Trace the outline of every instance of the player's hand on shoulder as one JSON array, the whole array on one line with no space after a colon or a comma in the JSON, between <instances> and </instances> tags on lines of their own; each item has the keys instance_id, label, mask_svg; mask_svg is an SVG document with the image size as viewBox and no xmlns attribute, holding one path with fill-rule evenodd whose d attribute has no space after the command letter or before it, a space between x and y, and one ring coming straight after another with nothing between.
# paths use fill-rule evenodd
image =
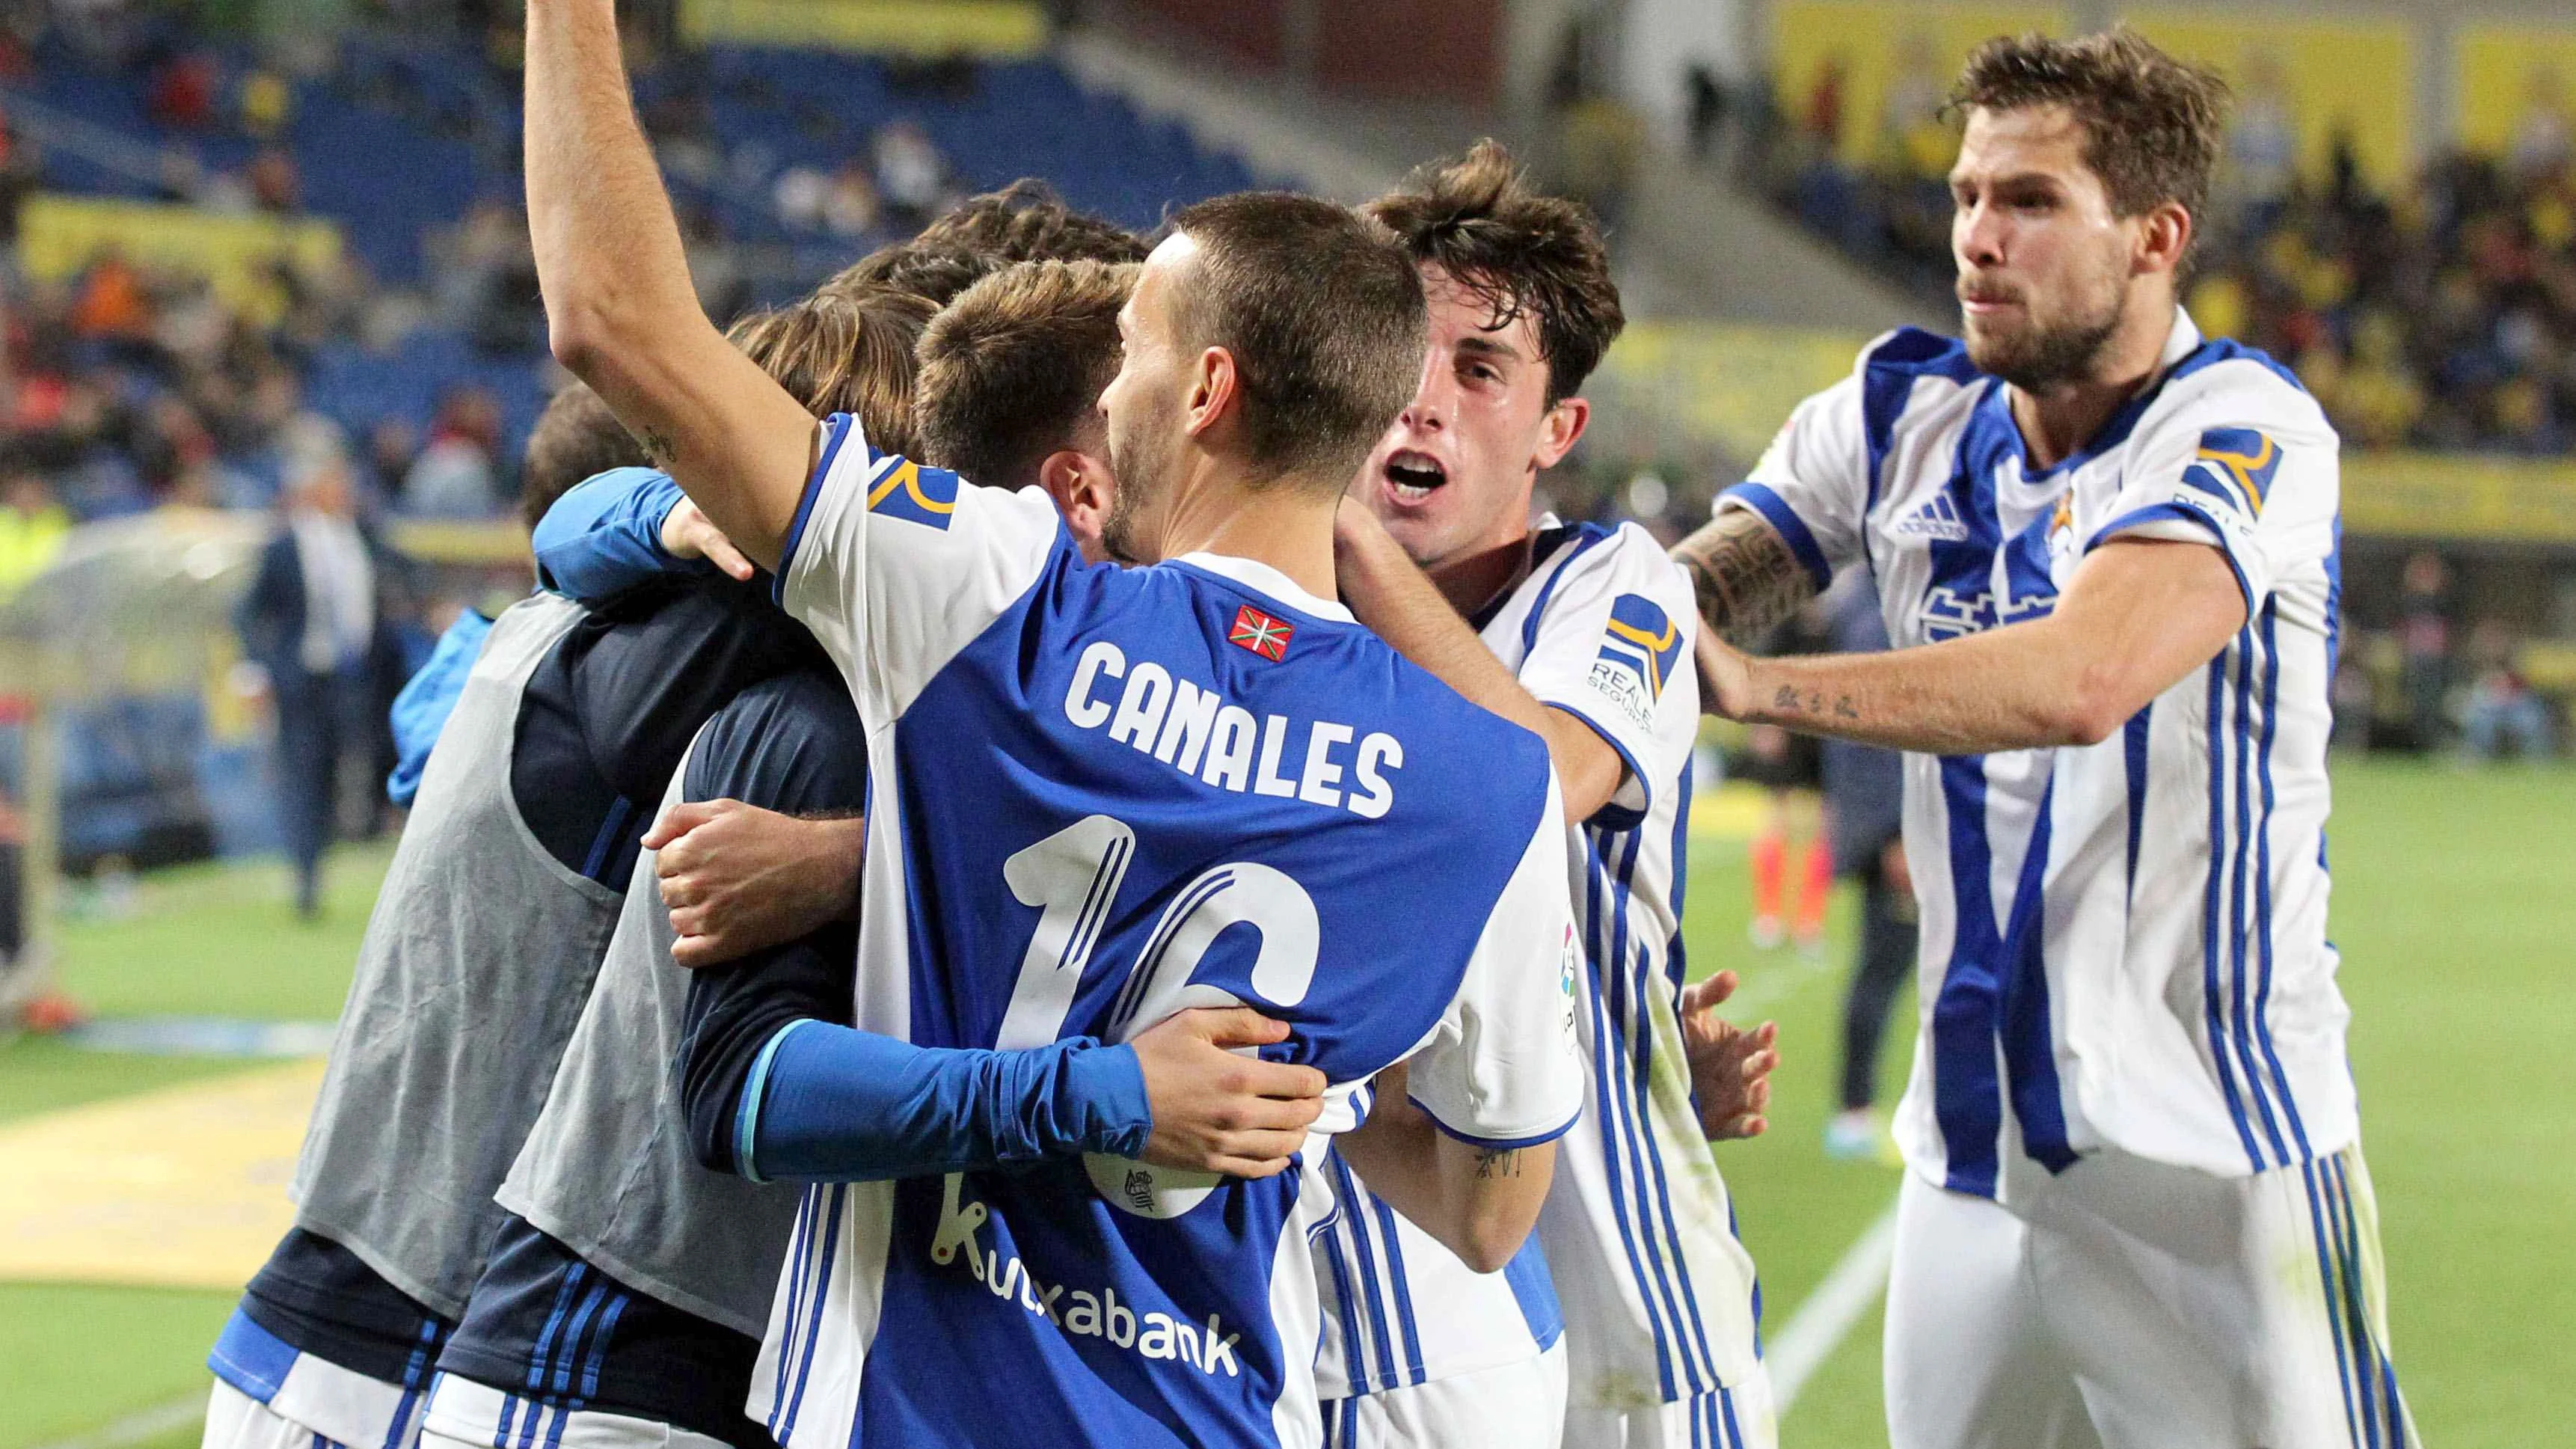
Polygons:
<instances>
[{"instance_id":1,"label":"player's hand on shoulder","mask_svg":"<svg viewBox=\"0 0 2576 1449\"><path fill-rule=\"evenodd\" d=\"M666 515L659 531L663 550L679 560L706 558L735 580L748 581L756 571L754 565L704 513L694 501L684 497Z\"/></svg>"},{"instance_id":2,"label":"player's hand on shoulder","mask_svg":"<svg viewBox=\"0 0 2576 1449\"><path fill-rule=\"evenodd\" d=\"M1334 530L1337 589L1344 603L1365 621L1384 598L1390 571L1400 567L1409 571L1414 567L1379 519L1362 504L1345 495L1337 505Z\"/></svg>"},{"instance_id":3,"label":"player's hand on shoulder","mask_svg":"<svg viewBox=\"0 0 2576 1449\"><path fill-rule=\"evenodd\" d=\"M732 962L751 952L793 941L847 914L854 908L864 833L863 818L801 819L729 799L679 803L664 812L642 843L655 852L661 894L677 939L671 951L677 964L696 969Z\"/></svg>"},{"instance_id":4,"label":"player's hand on shoulder","mask_svg":"<svg viewBox=\"0 0 2576 1449\"><path fill-rule=\"evenodd\" d=\"M1748 1030L1719 1017L1716 1008L1731 996L1738 983L1734 972L1724 971L1683 989L1680 1016L1695 1102L1704 1136L1712 1142L1760 1136L1767 1128L1767 1112L1771 1094L1771 1075L1779 1063L1776 1022L1767 1022Z\"/></svg>"},{"instance_id":5,"label":"player's hand on shoulder","mask_svg":"<svg viewBox=\"0 0 2576 1449\"><path fill-rule=\"evenodd\" d=\"M1699 675L1701 707L1705 713L1729 719L1742 719L1752 708L1750 658L1711 630L1703 629L1696 636L1695 659Z\"/></svg>"},{"instance_id":6,"label":"player's hand on shoulder","mask_svg":"<svg viewBox=\"0 0 2576 1449\"><path fill-rule=\"evenodd\" d=\"M1150 1165L1254 1178L1282 1173L1321 1113L1326 1077L1315 1068L1236 1055L1229 1048L1274 1044L1287 1038L1288 1026L1247 1008L1195 1008L1178 1012L1132 1040L1146 1088L1153 1125L1141 1159Z\"/></svg>"}]
</instances>

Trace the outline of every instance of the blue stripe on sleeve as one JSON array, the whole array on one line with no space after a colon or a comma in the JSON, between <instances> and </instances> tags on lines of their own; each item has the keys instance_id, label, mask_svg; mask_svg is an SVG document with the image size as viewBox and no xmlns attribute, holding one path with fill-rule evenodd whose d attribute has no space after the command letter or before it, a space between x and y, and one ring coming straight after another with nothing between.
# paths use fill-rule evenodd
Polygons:
<instances>
[{"instance_id":1,"label":"blue stripe on sleeve","mask_svg":"<svg viewBox=\"0 0 2576 1449\"><path fill-rule=\"evenodd\" d=\"M661 547L660 531L663 521L684 495L669 475L650 468L619 468L594 476L565 493L532 530L531 544L540 583L544 588L584 602L595 602L659 575L710 572L714 564L704 560L676 560Z\"/></svg>"},{"instance_id":2,"label":"blue stripe on sleeve","mask_svg":"<svg viewBox=\"0 0 2576 1449\"><path fill-rule=\"evenodd\" d=\"M755 1154L761 1106L765 1096L768 1076L776 1054L787 1037L800 1028L814 1024L811 1018L800 1018L784 1024L762 1047L745 1082L737 1110L735 1141L735 1162L738 1173L752 1183L763 1183L768 1180L758 1172Z\"/></svg>"},{"instance_id":3,"label":"blue stripe on sleeve","mask_svg":"<svg viewBox=\"0 0 2576 1449\"><path fill-rule=\"evenodd\" d=\"M2120 535L2152 522L2177 521L2192 524L2211 532L2210 542L2227 562L2245 600L2249 615L2260 606L2250 581L2225 532L2205 511L2186 503L2172 501L2145 506L2121 515L2096 530L2086 543L2084 551L2088 552Z\"/></svg>"},{"instance_id":4,"label":"blue stripe on sleeve","mask_svg":"<svg viewBox=\"0 0 2576 1449\"><path fill-rule=\"evenodd\" d=\"M827 435L816 466L808 480L781 546L779 563L773 579L773 598L783 606L788 579L795 555L810 521L811 513L823 485L829 476L841 447L855 426L855 420L846 414L834 414L824 425Z\"/></svg>"},{"instance_id":5,"label":"blue stripe on sleeve","mask_svg":"<svg viewBox=\"0 0 2576 1449\"><path fill-rule=\"evenodd\" d=\"M1736 500L1751 508L1773 526L1808 572L1817 589L1821 590L1831 584L1833 570L1809 527L1784 498L1768 485L1746 480L1724 491L1723 498Z\"/></svg>"},{"instance_id":6,"label":"blue stripe on sleeve","mask_svg":"<svg viewBox=\"0 0 2576 1449\"><path fill-rule=\"evenodd\" d=\"M1586 820L1575 823L1622 831L1636 828L1653 812L1654 790L1651 777L1642 770L1629 748L1613 733L1582 709L1551 701L1544 707L1570 716L1590 729L1620 757L1625 774L1622 786L1633 781L1645 800L1642 805L1632 808L1619 802L1617 796L1623 791L1614 789L1612 798Z\"/></svg>"}]
</instances>

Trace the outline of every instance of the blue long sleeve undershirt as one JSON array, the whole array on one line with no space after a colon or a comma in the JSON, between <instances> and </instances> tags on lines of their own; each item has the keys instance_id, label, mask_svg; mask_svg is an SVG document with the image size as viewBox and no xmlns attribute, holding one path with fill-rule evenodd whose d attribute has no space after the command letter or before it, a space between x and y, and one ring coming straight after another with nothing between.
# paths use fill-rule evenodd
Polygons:
<instances>
[{"instance_id":1,"label":"blue long sleeve undershirt","mask_svg":"<svg viewBox=\"0 0 2576 1449\"><path fill-rule=\"evenodd\" d=\"M599 474L566 491L532 530L531 543L542 587L586 603L596 603L635 585L661 576L712 572L715 566L703 559L678 560L662 548L660 530L664 520L683 495L676 483L658 470L628 466Z\"/></svg>"},{"instance_id":2,"label":"blue long sleeve undershirt","mask_svg":"<svg viewBox=\"0 0 2576 1449\"><path fill-rule=\"evenodd\" d=\"M1152 1124L1140 1066L1133 1049L1075 1037L1040 1047L1004 1051L921 1047L806 1017L786 1024L767 1040L741 1096L734 1161L751 1180L867 1181L1021 1164L1087 1152L1132 1158L1142 1152Z\"/></svg>"}]
</instances>

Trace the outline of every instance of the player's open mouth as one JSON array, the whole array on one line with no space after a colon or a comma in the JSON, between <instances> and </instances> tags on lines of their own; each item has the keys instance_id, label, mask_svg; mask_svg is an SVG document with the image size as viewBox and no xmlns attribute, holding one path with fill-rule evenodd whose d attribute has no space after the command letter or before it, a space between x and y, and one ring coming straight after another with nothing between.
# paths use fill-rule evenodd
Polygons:
<instances>
[{"instance_id":1,"label":"player's open mouth","mask_svg":"<svg viewBox=\"0 0 2576 1449\"><path fill-rule=\"evenodd\" d=\"M1401 450L1389 456L1383 471L1392 495L1400 502L1412 503L1426 500L1449 480L1444 464L1428 455L1414 450Z\"/></svg>"}]
</instances>

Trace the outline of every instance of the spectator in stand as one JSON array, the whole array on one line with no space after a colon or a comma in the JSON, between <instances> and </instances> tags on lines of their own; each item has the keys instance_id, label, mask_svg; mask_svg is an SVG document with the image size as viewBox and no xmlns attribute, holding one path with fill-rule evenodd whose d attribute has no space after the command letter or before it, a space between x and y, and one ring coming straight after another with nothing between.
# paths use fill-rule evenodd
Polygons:
<instances>
[{"instance_id":1,"label":"spectator in stand","mask_svg":"<svg viewBox=\"0 0 2576 1449\"><path fill-rule=\"evenodd\" d=\"M19 467L0 477L0 603L4 603L50 564L65 542L72 526L68 511L59 504L43 474Z\"/></svg>"},{"instance_id":2,"label":"spectator in stand","mask_svg":"<svg viewBox=\"0 0 2576 1449\"><path fill-rule=\"evenodd\" d=\"M216 441L194 406L184 397L165 392L145 405L131 445L141 482L155 505L186 504L211 505L214 501L208 471L217 453Z\"/></svg>"},{"instance_id":3,"label":"spectator in stand","mask_svg":"<svg viewBox=\"0 0 2576 1449\"><path fill-rule=\"evenodd\" d=\"M2441 738L2450 659L2450 618L2447 600L2447 568L2438 554L2421 550L2408 558L2402 570L2398 631L2401 654L2401 682L2413 746L2421 751L2436 748Z\"/></svg>"},{"instance_id":4,"label":"spectator in stand","mask_svg":"<svg viewBox=\"0 0 2576 1449\"><path fill-rule=\"evenodd\" d=\"M147 339L152 321L152 307L141 270L115 246L102 247L81 276L70 320L75 332L83 338L111 342Z\"/></svg>"},{"instance_id":5,"label":"spectator in stand","mask_svg":"<svg viewBox=\"0 0 2576 1449\"><path fill-rule=\"evenodd\" d=\"M880 209L879 193L866 168L855 161L848 161L839 168L821 199L820 218L826 228L835 238L854 241L871 233L877 225Z\"/></svg>"},{"instance_id":6,"label":"spectator in stand","mask_svg":"<svg viewBox=\"0 0 2576 1449\"><path fill-rule=\"evenodd\" d=\"M810 232L822 230L825 225L825 210L832 183L822 172L812 167L799 164L785 167L772 185L772 201L781 225L791 232Z\"/></svg>"},{"instance_id":7,"label":"spectator in stand","mask_svg":"<svg viewBox=\"0 0 2576 1449\"><path fill-rule=\"evenodd\" d=\"M2466 759L2473 762L2493 761L2508 742L2524 760L2542 760L2552 754L2552 724L2546 702L2533 690L2516 663L2513 642L2501 620L2482 620L2472 632L2468 652L2474 672L2462 718L2462 745Z\"/></svg>"},{"instance_id":8,"label":"spectator in stand","mask_svg":"<svg viewBox=\"0 0 2576 1449\"><path fill-rule=\"evenodd\" d=\"M504 278L534 267L524 216L513 204L494 195L479 199L456 228L431 240L429 251L438 313L451 326L470 329L493 302Z\"/></svg>"},{"instance_id":9,"label":"spectator in stand","mask_svg":"<svg viewBox=\"0 0 2576 1449\"><path fill-rule=\"evenodd\" d=\"M277 215L286 215L300 212L300 175L291 155L281 148L269 147L258 152L247 168L246 178L254 204L261 211Z\"/></svg>"},{"instance_id":10,"label":"spectator in stand","mask_svg":"<svg viewBox=\"0 0 2576 1449\"><path fill-rule=\"evenodd\" d=\"M441 396L427 443L405 479L402 496L404 512L423 517L480 518L500 512L500 492L493 464L500 431L499 407L490 394L479 386L465 385L450 388Z\"/></svg>"},{"instance_id":11,"label":"spectator in stand","mask_svg":"<svg viewBox=\"0 0 2576 1449\"><path fill-rule=\"evenodd\" d=\"M945 201L949 179L948 163L922 126L909 118L892 121L877 130L872 145L875 189L889 221L901 230L914 230L927 223Z\"/></svg>"},{"instance_id":12,"label":"spectator in stand","mask_svg":"<svg viewBox=\"0 0 2576 1449\"><path fill-rule=\"evenodd\" d=\"M150 80L146 102L146 111L153 123L173 129L195 131L210 128L216 117L215 105L218 88L218 72L215 57L201 52L188 52L171 57Z\"/></svg>"},{"instance_id":13,"label":"spectator in stand","mask_svg":"<svg viewBox=\"0 0 2576 1449\"><path fill-rule=\"evenodd\" d=\"M262 369L253 384L244 417L244 470L260 481L265 501L285 478L298 476L323 463L346 457L346 439L336 423L304 407L302 383L290 368L272 365Z\"/></svg>"},{"instance_id":14,"label":"spectator in stand","mask_svg":"<svg viewBox=\"0 0 2576 1449\"><path fill-rule=\"evenodd\" d=\"M390 623L398 612L400 564L357 517L355 493L346 465L335 459L310 467L291 482L282 524L261 555L253 583L234 616L247 656L266 671L277 725L280 821L295 874L295 911L309 921L319 913L322 858L334 832L343 762L357 755L372 771L391 755L385 709L402 682Z\"/></svg>"},{"instance_id":15,"label":"spectator in stand","mask_svg":"<svg viewBox=\"0 0 2576 1449\"><path fill-rule=\"evenodd\" d=\"M1846 82L1846 62L1839 53L1820 64L1801 111L1799 129L1820 155L1830 158L1841 142L1843 98Z\"/></svg>"},{"instance_id":16,"label":"spectator in stand","mask_svg":"<svg viewBox=\"0 0 2576 1449\"><path fill-rule=\"evenodd\" d=\"M284 134L292 118L292 91L286 80L275 71L263 66L254 68L243 78L238 91L237 107L241 128L251 138L265 142L276 140Z\"/></svg>"},{"instance_id":17,"label":"spectator in stand","mask_svg":"<svg viewBox=\"0 0 2576 1449\"><path fill-rule=\"evenodd\" d=\"M41 149L0 117L0 245L14 245L17 238L18 214L21 202L41 184L43 168Z\"/></svg>"},{"instance_id":18,"label":"spectator in stand","mask_svg":"<svg viewBox=\"0 0 2576 1449\"><path fill-rule=\"evenodd\" d=\"M2560 175L2576 157L2576 134L2572 134L2562 78L2553 65L2536 63L2527 76L2525 106L2515 122L2507 160L2514 174L2525 181L2545 180Z\"/></svg>"},{"instance_id":19,"label":"spectator in stand","mask_svg":"<svg viewBox=\"0 0 2576 1449\"><path fill-rule=\"evenodd\" d=\"M368 430L365 451L360 463L359 485L366 502L361 512L371 514L392 509L401 497L419 452L417 437L409 423L398 417L381 418Z\"/></svg>"}]
</instances>

